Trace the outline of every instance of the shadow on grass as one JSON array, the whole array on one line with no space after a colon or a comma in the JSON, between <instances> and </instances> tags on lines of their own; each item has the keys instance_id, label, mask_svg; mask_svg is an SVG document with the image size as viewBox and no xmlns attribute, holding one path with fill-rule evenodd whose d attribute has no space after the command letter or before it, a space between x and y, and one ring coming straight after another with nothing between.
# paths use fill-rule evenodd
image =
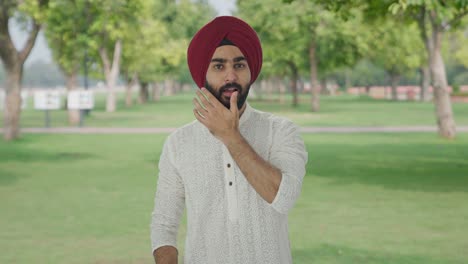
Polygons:
<instances>
[{"instance_id":1,"label":"shadow on grass","mask_svg":"<svg viewBox=\"0 0 468 264\"><path fill-rule=\"evenodd\" d=\"M89 159L97 157L94 153L81 152L67 151L61 151L57 152L47 151L33 147L31 147L31 144L37 143L39 139L43 137L47 138L49 135L38 135L34 137L27 136L23 137L11 142L0 142L0 164L3 163L12 161L17 162L24 162L47 161L74 161L80 159Z\"/></svg>"},{"instance_id":2,"label":"shadow on grass","mask_svg":"<svg viewBox=\"0 0 468 264\"><path fill-rule=\"evenodd\" d=\"M8 185L12 184L17 181L20 176L10 170L7 170L0 168L0 186Z\"/></svg>"},{"instance_id":3,"label":"shadow on grass","mask_svg":"<svg viewBox=\"0 0 468 264\"><path fill-rule=\"evenodd\" d=\"M438 264L442 263L447 264L455 264L462 263L449 260L434 259L428 256L410 255L403 255L387 253L375 251L368 251L333 245L325 244L316 248L310 249L293 249L292 254L294 263L301 264L315 263L318 264L323 263L332 264L396 264L400 263L409 264Z\"/></svg>"},{"instance_id":4,"label":"shadow on grass","mask_svg":"<svg viewBox=\"0 0 468 264\"><path fill-rule=\"evenodd\" d=\"M85 159L94 159L97 155L91 153L75 152L71 151L51 152L29 147L27 145L30 141L27 139L21 139L16 142L8 143L3 143L0 149L0 185L6 185L11 184L18 180L20 177L24 177L24 175L19 175L14 171L18 167L27 166L27 163L36 162L44 162L48 163L61 162L74 162Z\"/></svg>"},{"instance_id":5,"label":"shadow on grass","mask_svg":"<svg viewBox=\"0 0 468 264\"><path fill-rule=\"evenodd\" d=\"M0 164L13 161L16 162L25 162L48 161L52 162L57 161L74 161L84 159L91 159L96 157L96 155L91 153L71 152L50 152L42 151L35 149L21 149L23 148L10 149L0 149Z\"/></svg>"},{"instance_id":6,"label":"shadow on grass","mask_svg":"<svg viewBox=\"0 0 468 264\"><path fill-rule=\"evenodd\" d=\"M468 143L449 144L431 143L424 144L406 143L380 143L373 144L310 144L306 147L310 150L307 171L315 176L332 179L335 184L351 184L355 183L381 186L385 188L401 190L436 192L451 192L455 191L468 192Z\"/></svg>"}]
</instances>

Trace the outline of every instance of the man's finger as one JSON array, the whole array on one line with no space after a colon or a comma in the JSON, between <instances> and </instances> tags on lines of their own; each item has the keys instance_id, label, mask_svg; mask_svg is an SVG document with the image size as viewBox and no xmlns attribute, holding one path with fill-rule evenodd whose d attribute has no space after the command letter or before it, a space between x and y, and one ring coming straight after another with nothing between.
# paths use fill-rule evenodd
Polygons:
<instances>
[{"instance_id":1,"label":"man's finger","mask_svg":"<svg viewBox=\"0 0 468 264\"><path fill-rule=\"evenodd\" d=\"M215 107L218 107L223 105L219 102L219 101L210 91L203 87L202 86L201 90L203 94L211 104L212 105Z\"/></svg>"},{"instance_id":2,"label":"man's finger","mask_svg":"<svg viewBox=\"0 0 468 264\"><path fill-rule=\"evenodd\" d=\"M238 100L238 91L236 91L232 93L230 100L230 108L231 112L235 113L237 116L238 110L237 102Z\"/></svg>"},{"instance_id":3,"label":"man's finger","mask_svg":"<svg viewBox=\"0 0 468 264\"><path fill-rule=\"evenodd\" d=\"M201 102L205 107L206 110L207 108L208 107L213 106L213 105L211 101L213 100L209 100L206 95L207 94L202 91L203 90L198 90L197 92L197 96L198 96ZM203 87L202 89L204 89Z\"/></svg>"},{"instance_id":4,"label":"man's finger","mask_svg":"<svg viewBox=\"0 0 468 264\"><path fill-rule=\"evenodd\" d=\"M194 108L193 111L194 115L198 121L204 124L205 124L205 117L201 114L200 114L198 110Z\"/></svg>"},{"instance_id":5,"label":"man's finger","mask_svg":"<svg viewBox=\"0 0 468 264\"><path fill-rule=\"evenodd\" d=\"M198 98L194 98L193 101L193 103L195 107L195 109L202 113L206 113L207 111L201 104L197 99Z\"/></svg>"}]
</instances>

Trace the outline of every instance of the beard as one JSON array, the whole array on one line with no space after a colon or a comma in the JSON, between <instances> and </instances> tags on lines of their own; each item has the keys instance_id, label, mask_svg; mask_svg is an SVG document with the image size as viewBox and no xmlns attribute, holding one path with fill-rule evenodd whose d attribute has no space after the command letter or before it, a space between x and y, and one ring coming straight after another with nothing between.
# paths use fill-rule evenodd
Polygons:
<instances>
[{"instance_id":1,"label":"beard","mask_svg":"<svg viewBox=\"0 0 468 264\"><path fill-rule=\"evenodd\" d=\"M212 95L216 97L218 101L222 104L228 109L230 109L230 100L223 100L222 93L230 88L236 88L238 92L237 105L238 109L241 109L247 99L250 88L250 84L246 85L246 87L242 87L240 84L236 83L229 83L223 86L217 91L213 88L214 87L207 82L209 81L205 81L205 87Z\"/></svg>"}]
</instances>

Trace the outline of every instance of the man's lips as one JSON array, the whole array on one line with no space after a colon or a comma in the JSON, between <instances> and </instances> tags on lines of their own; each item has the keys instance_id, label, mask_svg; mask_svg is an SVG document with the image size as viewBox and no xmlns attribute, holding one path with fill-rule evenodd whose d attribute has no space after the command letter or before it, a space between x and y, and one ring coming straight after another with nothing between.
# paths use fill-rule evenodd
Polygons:
<instances>
[{"instance_id":1,"label":"man's lips","mask_svg":"<svg viewBox=\"0 0 468 264\"><path fill-rule=\"evenodd\" d=\"M237 91L238 91L238 89L234 87L230 87L230 88L225 89L222 91L222 95L226 97L231 97L234 92Z\"/></svg>"}]
</instances>

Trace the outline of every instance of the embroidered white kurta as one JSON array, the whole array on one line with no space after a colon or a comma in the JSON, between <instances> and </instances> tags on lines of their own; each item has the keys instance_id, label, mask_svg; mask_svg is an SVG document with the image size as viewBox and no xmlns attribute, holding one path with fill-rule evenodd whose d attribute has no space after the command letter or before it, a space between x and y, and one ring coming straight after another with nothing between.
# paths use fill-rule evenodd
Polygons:
<instances>
[{"instance_id":1,"label":"embroidered white kurta","mask_svg":"<svg viewBox=\"0 0 468 264\"><path fill-rule=\"evenodd\" d=\"M181 217L185 207L187 211L187 227L184 264L201 263L284 264L292 262L288 233L287 213L293 206L300 193L308 156L297 126L285 119L253 109L248 104L239 122L239 128L242 135L259 155L282 172L282 178L277 195L271 204L265 201L249 183L222 142L215 138L202 123L195 121L173 132L165 142L159 163L159 175L151 224L152 251L164 245L178 246L176 239Z\"/></svg>"}]
</instances>

